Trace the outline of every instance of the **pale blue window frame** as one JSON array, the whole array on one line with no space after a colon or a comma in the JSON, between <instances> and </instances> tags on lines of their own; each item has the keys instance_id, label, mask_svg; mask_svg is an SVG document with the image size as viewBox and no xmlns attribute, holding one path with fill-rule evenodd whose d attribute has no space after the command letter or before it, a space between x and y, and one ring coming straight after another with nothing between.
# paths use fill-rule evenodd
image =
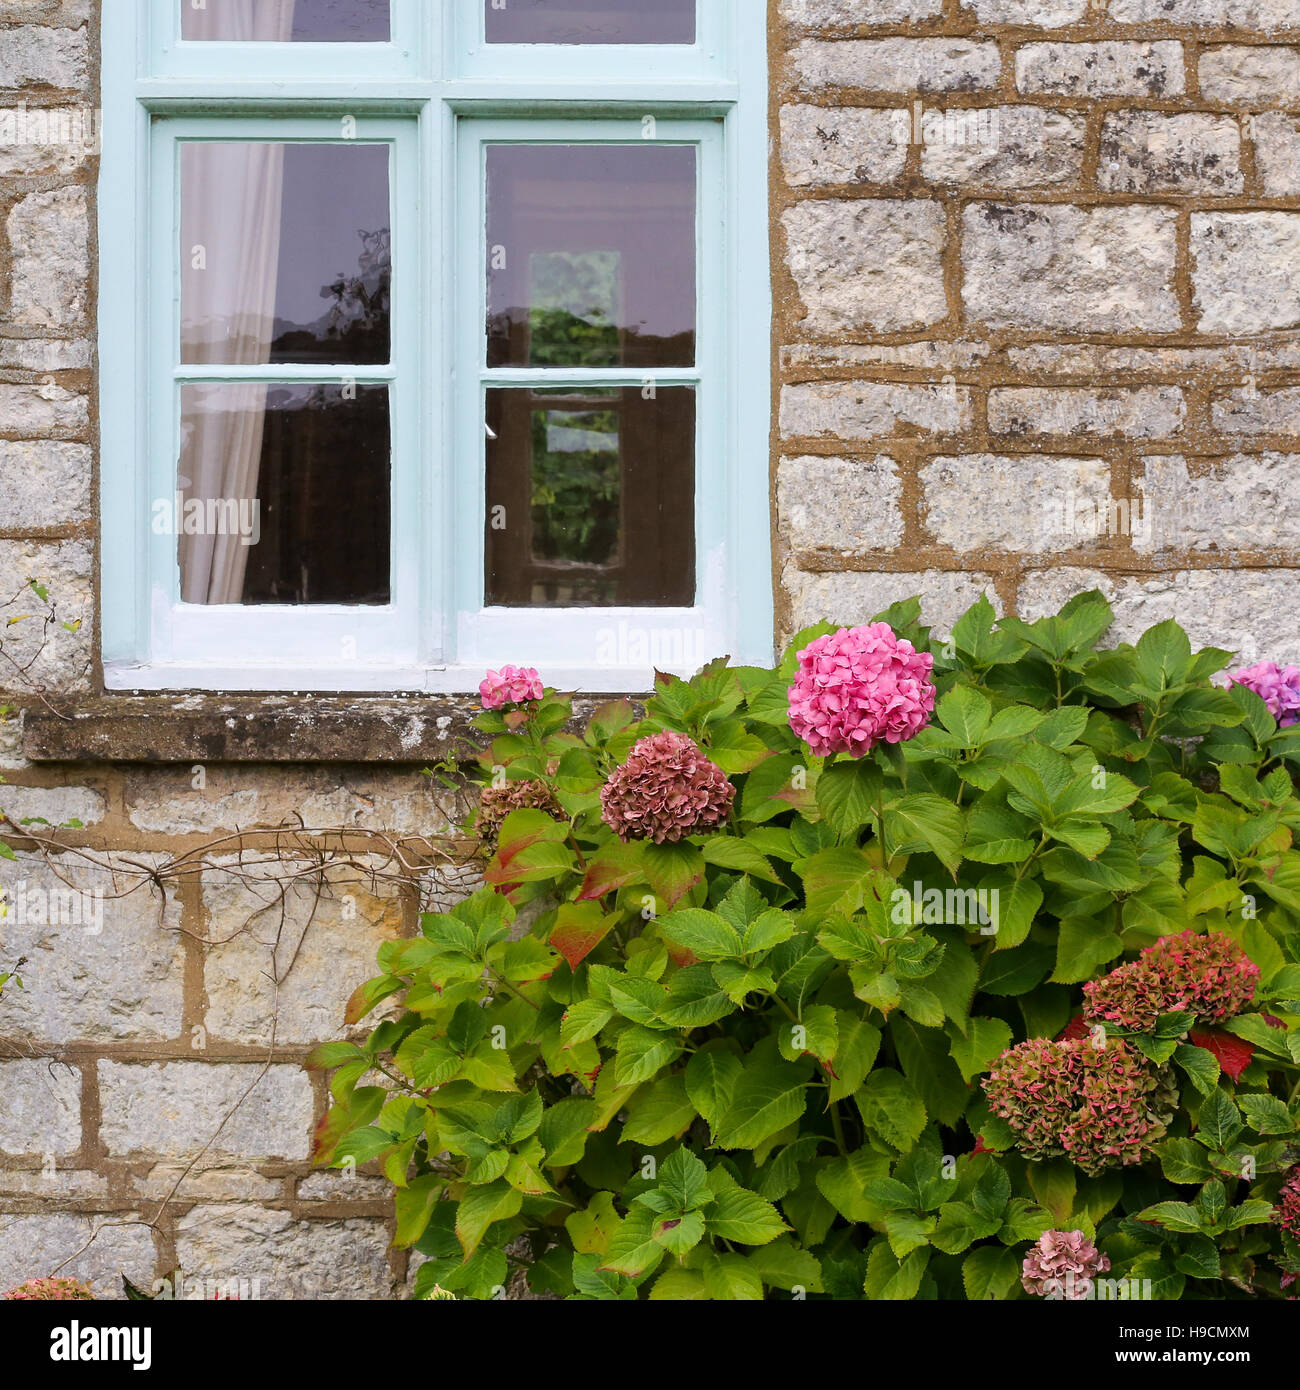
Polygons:
<instances>
[{"instance_id":1,"label":"pale blue window frame","mask_svg":"<svg viewBox=\"0 0 1300 1390\"><path fill-rule=\"evenodd\" d=\"M484 45L481 0L393 0L393 43L376 45L180 43L175 0L138 0L133 15L103 29L104 115L100 197L101 624L105 682L109 689L320 690L458 692L474 689L484 666L520 660L541 665L552 683L606 691L649 689L654 661L611 664L595 654L612 629L634 625L663 665L683 632L688 653L766 663L773 645L768 458L771 399L765 23L753 0L702 0L695 46L599 47ZM388 610L177 606L175 544L149 534L149 499L170 494L177 446L177 379L202 375L177 366L175 282L161 267L175 264L175 148L177 139L336 139L343 119L356 121L357 137L392 146L395 304L392 398L394 601ZM656 118L659 139L693 142L700 149L700 355L690 371L601 373L601 384L646 380L697 385L698 600L696 609L491 610L483 606L484 391L519 374L485 369L482 147L492 140L641 142L646 115ZM290 380L299 370L276 366L260 379ZM376 374L353 367L338 373L361 382Z\"/></svg>"},{"instance_id":2,"label":"pale blue window frame","mask_svg":"<svg viewBox=\"0 0 1300 1390\"><path fill-rule=\"evenodd\" d=\"M181 7L191 0L128 0L143 7L141 45L145 58L145 71L164 79L183 81L267 80L312 86L324 80L342 81L420 79L429 62L430 17L441 9L446 0L390 0L390 41L386 43L263 43L187 42L181 39ZM452 0L453 11L460 0ZM114 9L113 0L105 8Z\"/></svg>"},{"instance_id":3,"label":"pale blue window frame","mask_svg":"<svg viewBox=\"0 0 1300 1390\"><path fill-rule=\"evenodd\" d=\"M445 14L451 28L459 75L491 81L551 78L559 61L566 75L587 83L644 83L648 78L665 77L675 81L707 82L726 77L734 32L732 22L738 11L726 0L697 0L696 42L692 45L537 45L489 44L486 39L485 9L483 3L449 4ZM751 15L762 0L742 0ZM653 8L654 0L643 0L647 9Z\"/></svg>"},{"instance_id":4,"label":"pale blue window frame","mask_svg":"<svg viewBox=\"0 0 1300 1390\"><path fill-rule=\"evenodd\" d=\"M419 181L417 126L413 119L264 116L196 117L170 116L152 122L153 233L150 380L152 401L148 458L151 499L172 497L180 445L180 395L186 385L231 382L381 385L388 389L392 446L390 492L391 532L391 602L384 606L285 605L182 605L175 536L150 534L148 569L152 650L161 662L182 667L202 666L212 653L242 643L266 676L283 665L311 672L324 666L377 674L394 663L411 667L417 659L425 551L420 542L421 478L418 466L420 419L420 355L418 298L395 294L392 306L390 363L383 365L275 365L238 367L180 364L180 243L174 216L179 204L178 171L181 146L195 141L354 143L388 147L393 275L397 284L421 284L419 228L415 202L396 195ZM165 267L163 248L172 253Z\"/></svg>"},{"instance_id":5,"label":"pale blue window frame","mask_svg":"<svg viewBox=\"0 0 1300 1390\"><path fill-rule=\"evenodd\" d=\"M694 607L652 609L612 607L598 611L598 624L593 629L590 609L528 610L529 653L548 668L595 663L601 648L617 649L619 629L644 631L646 644L671 655L675 634L684 655L726 650L726 596L708 559L726 549L727 487L722 468L699 468L699 461L723 458L722 402L726 393L725 309L720 289L726 282L723 187L725 137L721 122L656 117L649 142L643 117L618 119L472 118L459 121L458 265L471 271L459 280L456 341L471 348L477 371L461 371L456 407L458 458L467 456L467 444L483 434L487 391L495 387L658 387L687 386L696 391L696 484L697 600ZM695 364L689 367L613 369L486 367L486 153L492 145L612 145L637 148L649 143L692 146L697 152L697 311ZM474 518L472 563L457 567L454 611L459 617L456 647L469 662L488 665L508 659L519 629L520 610L483 607L485 516L481 479L473 470L460 470L456 512Z\"/></svg>"}]
</instances>

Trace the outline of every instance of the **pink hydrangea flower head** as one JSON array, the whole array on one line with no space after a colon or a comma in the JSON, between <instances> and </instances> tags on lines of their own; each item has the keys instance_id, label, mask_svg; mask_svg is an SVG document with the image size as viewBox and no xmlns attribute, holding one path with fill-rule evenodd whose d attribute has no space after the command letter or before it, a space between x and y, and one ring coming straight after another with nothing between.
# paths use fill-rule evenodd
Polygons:
<instances>
[{"instance_id":1,"label":"pink hydrangea flower head","mask_svg":"<svg viewBox=\"0 0 1300 1390\"><path fill-rule=\"evenodd\" d=\"M1238 1015L1252 1001L1261 970L1233 938L1221 933L1198 934L1189 932L1164 937L1142 952L1141 958L1159 972L1175 1002L1168 1007L1193 1011L1200 1021L1214 1023Z\"/></svg>"},{"instance_id":2,"label":"pink hydrangea flower head","mask_svg":"<svg viewBox=\"0 0 1300 1390\"><path fill-rule=\"evenodd\" d=\"M799 669L789 692L789 725L817 756L842 752L862 757L879 742L898 743L912 738L926 726L933 712L936 692L931 677L933 656L916 651L909 641L899 638L887 623L880 622L823 635L798 653Z\"/></svg>"},{"instance_id":3,"label":"pink hydrangea flower head","mask_svg":"<svg viewBox=\"0 0 1300 1390\"><path fill-rule=\"evenodd\" d=\"M1150 1032L1160 1014L1170 1011L1168 1004L1169 994L1158 973L1141 959L1117 967L1101 979L1084 984L1083 1017L1096 1021L1105 1020L1132 1032Z\"/></svg>"},{"instance_id":4,"label":"pink hydrangea flower head","mask_svg":"<svg viewBox=\"0 0 1300 1390\"><path fill-rule=\"evenodd\" d=\"M95 1301L90 1284L72 1279L60 1278L36 1278L28 1281L4 1294L3 1298L8 1301L56 1301L60 1300Z\"/></svg>"},{"instance_id":5,"label":"pink hydrangea flower head","mask_svg":"<svg viewBox=\"0 0 1300 1390\"><path fill-rule=\"evenodd\" d=\"M1294 1239L1300 1243L1300 1163L1290 1169L1279 1193L1276 1205L1276 1217L1278 1225Z\"/></svg>"},{"instance_id":6,"label":"pink hydrangea flower head","mask_svg":"<svg viewBox=\"0 0 1300 1390\"><path fill-rule=\"evenodd\" d=\"M1252 691L1262 699L1281 727L1293 726L1300 718L1300 667L1289 665L1284 667L1273 661L1263 661L1229 676L1230 683L1239 684Z\"/></svg>"},{"instance_id":7,"label":"pink hydrangea flower head","mask_svg":"<svg viewBox=\"0 0 1300 1390\"><path fill-rule=\"evenodd\" d=\"M1091 1295L1093 1278L1110 1270L1110 1262L1081 1231L1048 1230L1027 1253L1023 1262L1021 1280L1023 1288L1031 1295L1077 1301L1085 1300Z\"/></svg>"},{"instance_id":8,"label":"pink hydrangea flower head","mask_svg":"<svg viewBox=\"0 0 1300 1390\"><path fill-rule=\"evenodd\" d=\"M729 815L736 790L725 775L689 737L670 730L637 741L625 762L611 774L601 792L603 820L624 841L649 839L658 844L677 842L693 833L718 827Z\"/></svg>"},{"instance_id":9,"label":"pink hydrangea flower head","mask_svg":"<svg viewBox=\"0 0 1300 1390\"><path fill-rule=\"evenodd\" d=\"M1199 1022L1217 1023L1242 1013L1253 997L1260 971L1234 939L1220 933L1198 934L1190 932L1165 937L1142 952L1139 958L1110 972L1102 979L1084 985L1086 1017L1114 1022L1137 1033L1150 1031L1161 1013L1191 1011Z\"/></svg>"},{"instance_id":10,"label":"pink hydrangea flower head","mask_svg":"<svg viewBox=\"0 0 1300 1390\"><path fill-rule=\"evenodd\" d=\"M496 710L507 704L518 704L543 698L544 690L539 674L535 669L506 665L499 672L489 671L479 687L482 707L487 710Z\"/></svg>"},{"instance_id":11,"label":"pink hydrangea flower head","mask_svg":"<svg viewBox=\"0 0 1300 1390\"><path fill-rule=\"evenodd\" d=\"M1089 1037L1059 1042L1036 1037L1009 1049L995 1062L983 1084L992 1111L1007 1122L1024 1157L1034 1162L1066 1156L1089 1176L1143 1161L1164 1135L1177 1102L1177 1089L1167 1068L1156 1068L1116 1038L1097 1046Z\"/></svg>"}]
</instances>

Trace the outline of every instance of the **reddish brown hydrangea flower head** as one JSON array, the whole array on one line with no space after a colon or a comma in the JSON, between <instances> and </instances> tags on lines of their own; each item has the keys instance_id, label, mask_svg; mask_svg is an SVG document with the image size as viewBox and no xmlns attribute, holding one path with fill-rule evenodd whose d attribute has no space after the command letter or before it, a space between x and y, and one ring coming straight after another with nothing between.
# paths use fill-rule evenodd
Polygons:
<instances>
[{"instance_id":1,"label":"reddish brown hydrangea flower head","mask_svg":"<svg viewBox=\"0 0 1300 1390\"><path fill-rule=\"evenodd\" d=\"M502 822L512 811L522 809L538 809L560 816L562 812L546 783L537 779L507 781L502 787L487 787L481 792L476 827L482 838L489 843L495 842Z\"/></svg>"},{"instance_id":2,"label":"reddish brown hydrangea flower head","mask_svg":"<svg viewBox=\"0 0 1300 1390\"><path fill-rule=\"evenodd\" d=\"M688 737L670 730L639 740L622 766L613 772L600 793L604 821L624 841L649 839L658 844L677 842L692 834L718 827L729 815L736 790L721 769Z\"/></svg>"},{"instance_id":3,"label":"reddish brown hydrangea flower head","mask_svg":"<svg viewBox=\"0 0 1300 1390\"><path fill-rule=\"evenodd\" d=\"M1017 1148L1031 1162L1066 1156L1089 1176L1142 1161L1164 1135L1178 1095L1166 1070L1154 1068L1121 1041L1114 1038L1099 1046L1086 1038L1060 1042L1032 1038L1008 1050L995 1062L983 1084L992 1111L1006 1121L1017 1137Z\"/></svg>"},{"instance_id":4,"label":"reddish brown hydrangea flower head","mask_svg":"<svg viewBox=\"0 0 1300 1390\"><path fill-rule=\"evenodd\" d=\"M1276 1217L1278 1225L1294 1239L1300 1243L1300 1164L1290 1169L1279 1193L1276 1205Z\"/></svg>"},{"instance_id":5,"label":"reddish brown hydrangea flower head","mask_svg":"<svg viewBox=\"0 0 1300 1390\"><path fill-rule=\"evenodd\" d=\"M1028 1252L1023 1262L1021 1280L1023 1288L1031 1295L1077 1301L1085 1300L1091 1295L1093 1278L1111 1268L1109 1258L1099 1252L1081 1231L1050 1230L1044 1233Z\"/></svg>"},{"instance_id":6,"label":"reddish brown hydrangea flower head","mask_svg":"<svg viewBox=\"0 0 1300 1390\"><path fill-rule=\"evenodd\" d=\"M1190 932L1164 938L1142 952L1137 960L1117 968L1101 979L1084 985L1086 1017L1108 1021L1135 1032L1150 1031L1160 1013L1190 1011L1201 1022L1216 1023L1241 1013L1253 998L1260 971L1234 939L1219 933L1200 935Z\"/></svg>"},{"instance_id":7,"label":"reddish brown hydrangea flower head","mask_svg":"<svg viewBox=\"0 0 1300 1390\"><path fill-rule=\"evenodd\" d=\"M6 1293L4 1299L10 1301L53 1301L58 1300L95 1301L90 1284L71 1279L55 1278L40 1278L30 1280Z\"/></svg>"}]
</instances>

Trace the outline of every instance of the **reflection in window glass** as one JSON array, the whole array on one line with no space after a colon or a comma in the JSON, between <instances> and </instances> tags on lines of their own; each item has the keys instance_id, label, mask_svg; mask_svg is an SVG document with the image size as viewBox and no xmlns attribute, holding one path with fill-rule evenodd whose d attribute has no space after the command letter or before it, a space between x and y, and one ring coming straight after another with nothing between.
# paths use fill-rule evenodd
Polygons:
<instances>
[{"instance_id":1,"label":"reflection in window glass","mask_svg":"<svg viewBox=\"0 0 1300 1390\"><path fill-rule=\"evenodd\" d=\"M690 606L695 600L694 499L695 391L687 387L627 388L495 388L488 391L487 416L493 436L487 447L486 597L489 605L541 607L602 606Z\"/></svg>"},{"instance_id":2,"label":"reflection in window glass","mask_svg":"<svg viewBox=\"0 0 1300 1390\"><path fill-rule=\"evenodd\" d=\"M695 43L695 0L484 0L486 37L490 44L650 44L689 45Z\"/></svg>"},{"instance_id":3,"label":"reflection in window glass","mask_svg":"<svg viewBox=\"0 0 1300 1390\"><path fill-rule=\"evenodd\" d=\"M383 363L390 351L390 233L389 146L356 144L195 141L181 145L181 361L187 363Z\"/></svg>"},{"instance_id":4,"label":"reflection in window glass","mask_svg":"<svg viewBox=\"0 0 1300 1390\"><path fill-rule=\"evenodd\" d=\"M688 145L592 145L492 145L487 154L488 363L492 366L689 366L695 361L696 295L696 149Z\"/></svg>"},{"instance_id":5,"label":"reflection in window glass","mask_svg":"<svg viewBox=\"0 0 1300 1390\"><path fill-rule=\"evenodd\" d=\"M387 42L391 39L390 0L178 0L182 7L181 36L186 41L266 42Z\"/></svg>"},{"instance_id":6,"label":"reflection in window glass","mask_svg":"<svg viewBox=\"0 0 1300 1390\"><path fill-rule=\"evenodd\" d=\"M241 383L185 386L181 392L181 445L176 496L153 503L154 533L176 535L183 602L199 604L386 604L390 596L390 431L387 387L297 384Z\"/></svg>"}]
</instances>

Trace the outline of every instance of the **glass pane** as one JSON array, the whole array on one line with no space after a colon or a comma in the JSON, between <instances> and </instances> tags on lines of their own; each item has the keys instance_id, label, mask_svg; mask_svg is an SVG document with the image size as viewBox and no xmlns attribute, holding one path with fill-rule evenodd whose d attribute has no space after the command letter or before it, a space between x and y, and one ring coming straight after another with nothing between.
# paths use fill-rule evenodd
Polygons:
<instances>
[{"instance_id":1,"label":"glass pane","mask_svg":"<svg viewBox=\"0 0 1300 1390\"><path fill-rule=\"evenodd\" d=\"M181 34L185 41L304 42L390 42L390 0L180 0L182 11Z\"/></svg>"},{"instance_id":2,"label":"glass pane","mask_svg":"<svg viewBox=\"0 0 1300 1390\"><path fill-rule=\"evenodd\" d=\"M695 0L484 0L488 43L563 44L653 44L692 45L695 41Z\"/></svg>"},{"instance_id":3,"label":"glass pane","mask_svg":"<svg viewBox=\"0 0 1300 1390\"><path fill-rule=\"evenodd\" d=\"M488 605L542 607L595 606L691 606L695 595L694 494L695 390L687 387L593 389L493 388L487 392L487 420L493 435L487 445L486 597Z\"/></svg>"},{"instance_id":4,"label":"glass pane","mask_svg":"<svg viewBox=\"0 0 1300 1390\"><path fill-rule=\"evenodd\" d=\"M487 150L488 361L491 366L566 366L599 367L688 366L695 361L696 289L696 149L689 145L492 145Z\"/></svg>"},{"instance_id":5,"label":"glass pane","mask_svg":"<svg viewBox=\"0 0 1300 1390\"><path fill-rule=\"evenodd\" d=\"M237 384L183 386L181 452L176 496L153 503L154 533L176 535L183 601L198 604L386 604L390 594L390 433L386 386Z\"/></svg>"},{"instance_id":6,"label":"glass pane","mask_svg":"<svg viewBox=\"0 0 1300 1390\"><path fill-rule=\"evenodd\" d=\"M390 356L390 224L389 145L360 143L192 142L181 143L181 361L192 364L289 362L384 363Z\"/></svg>"}]
</instances>

